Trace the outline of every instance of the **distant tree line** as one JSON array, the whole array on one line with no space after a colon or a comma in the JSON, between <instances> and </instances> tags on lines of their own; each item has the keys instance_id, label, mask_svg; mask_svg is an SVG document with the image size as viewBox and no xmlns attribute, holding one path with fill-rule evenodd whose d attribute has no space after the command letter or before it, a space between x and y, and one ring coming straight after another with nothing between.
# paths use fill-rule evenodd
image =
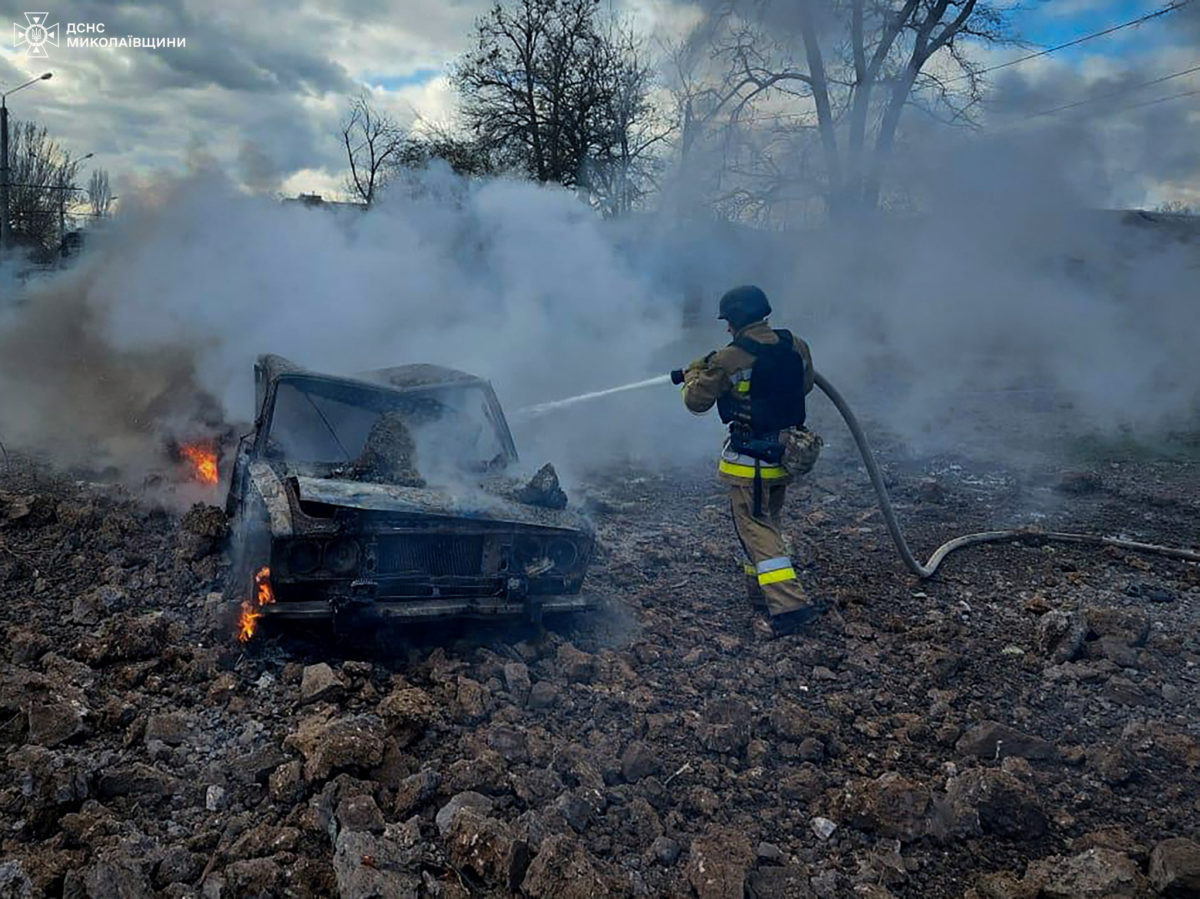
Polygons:
<instances>
[{"instance_id":1,"label":"distant tree line","mask_svg":"<svg viewBox=\"0 0 1200 899\"><path fill-rule=\"evenodd\" d=\"M984 85L981 68L972 58L969 45L1011 42L1006 4L967 0L727 0L711 6L693 30L677 43L651 54L649 41L595 0L498 0L475 24L472 46L453 66L450 78L458 96L459 132L407 132L377 110L367 95L352 100L343 133L351 171L350 192L369 206L391 174L440 159L464 175L503 172L573 188L606 215L621 215L651 202L680 203L682 212L769 224L795 219L798 211L826 218L846 217L906 203L900 180L888 169L910 118L948 128L972 127Z\"/></svg>"},{"instance_id":2,"label":"distant tree line","mask_svg":"<svg viewBox=\"0 0 1200 899\"><path fill-rule=\"evenodd\" d=\"M99 216L109 214L112 198L107 172L93 169L86 189L76 184L82 161L73 156L51 137L44 125L28 120L10 122L9 163L9 226L11 243L43 259L51 256L62 247L65 236L73 227L82 205L86 207L84 214Z\"/></svg>"},{"instance_id":3,"label":"distant tree line","mask_svg":"<svg viewBox=\"0 0 1200 899\"><path fill-rule=\"evenodd\" d=\"M502 172L574 188L608 216L629 213L655 186L663 161L662 151L675 126L650 99L656 73L645 40L613 15L602 12L599 0L517 0L508 4L497 3L476 23L474 46L454 65L451 77L459 98L463 128L461 134L438 128L417 133L403 129L363 94L352 99L341 130L350 170L348 188L352 195L368 206L376 200L380 187L400 170L422 168L439 159L459 174L476 175Z\"/></svg>"}]
</instances>

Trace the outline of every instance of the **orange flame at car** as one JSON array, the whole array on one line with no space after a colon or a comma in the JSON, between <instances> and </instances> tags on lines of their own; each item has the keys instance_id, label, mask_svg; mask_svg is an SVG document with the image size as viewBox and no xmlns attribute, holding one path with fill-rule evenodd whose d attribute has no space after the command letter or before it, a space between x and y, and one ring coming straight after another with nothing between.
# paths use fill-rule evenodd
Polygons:
<instances>
[{"instance_id":1,"label":"orange flame at car","mask_svg":"<svg viewBox=\"0 0 1200 899\"><path fill-rule=\"evenodd\" d=\"M262 607L275 603L275 597L270 582L270 568L264 565L254 576L254 588L252 596L242 602L238 636L239 642L246 643L253 637L256 631L258 620L263 617Z\"/></svg>"},{"instance_id":2,"label":"orange flame at car","mask_svg":"<svg viewBox=\"0 0 1200 899\"><path fill-rule=\"evenodd\" d=\"M202 443L180 444L179 450L181 454L191 465L193 478L206 486L214 486L218 484L219 478L217 451L212 446Z\"/></svg>"}]
</instances>

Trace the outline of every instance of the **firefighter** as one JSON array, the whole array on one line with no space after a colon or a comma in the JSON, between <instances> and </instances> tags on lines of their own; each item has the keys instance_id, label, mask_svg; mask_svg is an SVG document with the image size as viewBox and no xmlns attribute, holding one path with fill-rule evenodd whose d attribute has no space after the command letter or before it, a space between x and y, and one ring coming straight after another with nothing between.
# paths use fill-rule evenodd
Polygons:
<instances>
[{"instance_id":1,"label":"firefighter","mask_svg":"<svg viewBox=\"0 0 1200 899\"><path fill-rule=\"evenodd\" d=\"M751 603L769 611L772 632L777 636L796 633L820 615L825 606L807 598L783 542L780 526L786 488L793 475L783 463L785 435L804 424L805 398L813 387L813 369L808 344L786 331L774 331L765 320L772 310L763 290L749 285L733 288L720 299L718 318L724 320L733 339L729 345L692 362L685 371L673 373L675 381L682 381L683 402L693 414L705 414L715 403L721 418L730 428L719 462L719 479L729 485L734 528L749 561L745 568Z\"/></svg>"}]
</instances>

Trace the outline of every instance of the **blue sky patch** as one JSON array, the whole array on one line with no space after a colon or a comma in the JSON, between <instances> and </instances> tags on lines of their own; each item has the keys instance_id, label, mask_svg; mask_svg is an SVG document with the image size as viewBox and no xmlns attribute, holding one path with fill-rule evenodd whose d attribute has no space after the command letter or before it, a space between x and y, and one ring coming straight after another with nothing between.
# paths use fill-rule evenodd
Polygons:
<instances>
[{"instance_id":1,"label":"blue sky patch","mask_svg":"<svg viewBox=\"0 0 1200 899\"><path fill-rule=\"evenodd\" d=\"M421 68L403 74L387 75L368 75L365 80L372 86L390 91L400 90L406 87L417 86L427 83L443 73L441 68Z\"/></svg>"},{"instance_id":2,"label":"blue sky patch","mask_svg":"<svg viewBox=\"0 0 1200 899\"><path fill-rule=\"evenodd\" d=\"M1034 45L1031 50L1049 48L1127 22L1169 5L1168 0L1056 0L1034 7L1030 7L1014 15L1014 28L1021 37ZM1144 23L1084 43L1056 54L1060 60L1077 60L1087 56L1101 55L1121 57L1147 52L1170 42L1173 12Z\"/></svg>"}]
</instances>

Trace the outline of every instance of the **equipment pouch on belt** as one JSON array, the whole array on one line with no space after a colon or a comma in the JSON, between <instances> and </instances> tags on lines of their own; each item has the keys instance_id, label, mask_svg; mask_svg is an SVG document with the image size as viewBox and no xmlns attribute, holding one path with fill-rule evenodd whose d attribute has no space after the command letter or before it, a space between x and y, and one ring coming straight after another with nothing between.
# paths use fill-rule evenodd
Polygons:
<instances>
[{"instance_id":1,"label":"equipment pouch on belt","mask_svg":"<svg viewBox=\"0 0 1200 899\"><path fill-rule=\"evenodd\" d=\"M807 474L814 467L824 444L821 436L805 428L801 427L786 430L780 433L783 449L782 463L793 476Z\"/></svg>"},{"instance_id":2,"label":"equipment pouch on belt","mask_svg":"<svg viewBox=\"0 0 1200 899\"><path fill-rule=\"evenodd\" d=\"M770 465L779 465L785 457L786 445L780 441L779 435L757 437L746 427L733 426L730 430L730 449L737 453L748 456Z\"/></svg>"}]
</instances>

